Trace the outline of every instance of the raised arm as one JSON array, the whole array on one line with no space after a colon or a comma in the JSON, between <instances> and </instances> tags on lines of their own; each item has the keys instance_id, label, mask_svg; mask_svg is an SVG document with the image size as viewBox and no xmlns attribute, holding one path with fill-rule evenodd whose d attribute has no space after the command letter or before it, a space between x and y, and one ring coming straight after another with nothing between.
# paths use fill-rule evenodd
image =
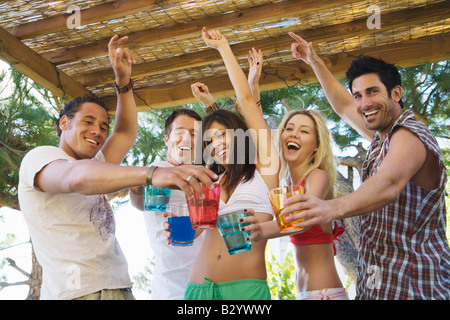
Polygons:
<instances>
[{"instance_id":1,"label":"raised arm","mask_svg":"<svg viewBox=\"0 0 450 320\"><path fill-rule=\"evenodd\" d=\"M208 32L203 27L202 36L206 44L218 50L222 57L231 82L235 91L239 107L239 110L244 117L248 127L256 134L252 136L254 139L257 149L257 168L269 188L274 188L278 186L279 157L271 137L271 133L264 119L261 108L257 104L253 97L251 90L246 77L235 57L231 49L227 40L219 31L215 30Z\"/></svg>"},{"instance_id":2,"label":"raised arm","mask_svg":"<svg viewBox=\"0 0 450 320\"><path fill-rule=\"evenodd\" d=\"M326 66L323 61L316 53L311 42L307 42L301 37L289 31L289 35L297 41L291 45L291 50L294 57L302 60L306 63L311 66L321 85L329 102L332 106L335 112L356 130L366 139L371 140L373 136L373 132L367 129L363 121L356 111L353 98L349 91L338 81Z\"/></svg>"},{"instance_id":3,"label":"raised arm","mask_svg":"<svg viewBox=\"0 0 450 320\"><path fill-rule=\"evenodd\" d=\"M192 83L191 88L194 97L205 106L206 113L210 113L215 110L218 110L219 108L215 102L214 103L214 98L206 84L199 82L197 82L193 84Z\"/></svg>"},{"instance_id":4,"label":"raised arm","mask_svg":"<svg viewBox=\"0 0 450 320\"><path fill-rule=\"evenodd\" d=\"M259 81L261 76L263 61L263 55L261 50L257 50L253 48L249 51L249 55L247 57L249 64L248 82L250 86L253 98L257 103L259 107L261 106L260 95L259 85Z\"/></svg>"},{"instance_id":5,"label":"raised arm","mask_svg":"<svg viewBox=\"0 0 450 320\"><path fill-rule=\"evenodd\" d=\"M132 88L123 93L117 93L117 105L114 126L110 135L102 148L103 153L107 162L112 163L120 163L133 144L137 136L138 125L137 122L137 113ZM129 38L125 37L119 38L116 34L109 42L108 47L110 62L114 71L116 84L118 88L123 88L130 84L131 78L131 66L135 61L131 51L127 48L122 48L123 43Z\"/></svg>"}]
</instances>

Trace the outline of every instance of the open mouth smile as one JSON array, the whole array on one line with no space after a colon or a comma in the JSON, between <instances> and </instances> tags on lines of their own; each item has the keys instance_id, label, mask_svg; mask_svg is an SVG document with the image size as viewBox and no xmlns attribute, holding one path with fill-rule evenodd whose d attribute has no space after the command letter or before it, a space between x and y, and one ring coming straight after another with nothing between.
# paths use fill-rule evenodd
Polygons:
<instances>
[{"instance_id":1,"label":"open mouth smile","mask_svg":"<svg viewBox=\"0 0 450 320\"><path fill-rule=\"evenodd\" d=\"M180 146L179 149L184 152L189 152L191 151L191 147L185 146Z\"/></svg>"},{"instance_id":2,"label":"open mouth smile","mask_svg":"<svg viewBox=\"0 0 450 320\"><path fill-rule=\"evenodd\" d=\"M94 140L89 138L85 138L85 140L91 144L93 144L97 146L99 145L99 142L98 142Z\"/></svg>"},{"instance_id":3,"label":"open mouth smile","mask_svg":"<svg viewBox=\"0 0 450 320\"><path fill-rule=\"evenodd\" d=\"M296 151L300 149L301 147L300 145L294 142L288 142L287 145L287 149L289 150Z\"/></svg>"},{"instance_id":4,"label":"open mouth smile","mask_svg":"<svg viewBox=\"0 0 450 320\"><path fill-rule=\"evenodd\" d=\"M217 153L217 156L221 157L226 153L226 149L224 149L220 151Z\"/></svg>"},{"instance_id":5,"label":"open mouth smile","mask_svg":"<svg viewBox=\"0 0 450 320\"><path fill-rule=\"evenodd\" d=\"M371 110L373 111L369 111L363 112L363 115L367 118L373 115L375 115L380 111L378 110Z\"/></svg>"}]
</instances>

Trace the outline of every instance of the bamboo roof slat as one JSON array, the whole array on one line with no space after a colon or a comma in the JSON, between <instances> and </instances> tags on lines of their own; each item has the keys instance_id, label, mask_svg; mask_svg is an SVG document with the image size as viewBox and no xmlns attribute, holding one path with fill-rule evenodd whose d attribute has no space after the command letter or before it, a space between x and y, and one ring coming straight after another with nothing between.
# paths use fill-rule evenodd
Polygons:
<instances>
[{"instance_id":1,"label":"bamboo roof slat","mask_svg":"<svg viewBox=\"0 0 450 320\"><path fill-rule=\"evenodd\" d=\"M35 53L45 58L59 70L92 93L104 97L115 95L106 44L114 34L129 35L129 45L138 63L134 66L135 89L164 90L173 86L180 86L186 97L173 100L174 105L180 101L195 101L190 95L188 86L193 82L206 80L223 82L223 91L217 95L229 94L229 86L225 69L218 53L205 45L200 35L202 26L213 26L221 31L228 39L242 67L247 70L246 52L253 46L262 46L264 55L264 66L272 71L287 74L279 77L295 77L305 73L307 66L294 60L290 52L291 39L286 34L291 31L304 36L307 41L312 41L318 53L327 57L347 53L370 51L388 47L393 44L416 43L412 40L435 41L441 35L445 40L450 28L450 0L337 0L332 2L324 0L184 0L146 1L140 0L126 1L74 0L69 3L61 0L10 0L0 2L0 27L15 37ZM411 61L429 61L429 57L449 59L450 53L445 45L440 48L431 43L429 47L441 52L418 52L412 54ZM70 29L62 23L73 13L67 11L70 4L76 6L81 10L80 27ZM374 12L369 9L371 5L380 10L381 29L371 29L364 23ZM285 81L267 76L275 81L265 86L272 88L287 85ZM35 26L44 30L25 31L24 26ZM393 58L406 64L400 51ZM143 111L149 107L149 103L141 97ZM13 65L5 53L0 52L0 57ZM166 106L171 105L171 100L160 104Z\"/></svg>"}]
</instances>

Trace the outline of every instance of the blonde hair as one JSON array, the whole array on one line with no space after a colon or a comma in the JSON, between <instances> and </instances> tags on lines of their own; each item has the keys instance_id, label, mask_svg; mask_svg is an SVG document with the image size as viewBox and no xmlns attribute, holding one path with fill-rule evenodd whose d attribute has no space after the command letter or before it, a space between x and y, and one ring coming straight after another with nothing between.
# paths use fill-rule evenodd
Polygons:
<instances>
[{"instance_id":1,"label":"blonde hair","mask_svg":"<svg viewBox=\"0 0 450 320\"><path fill-rule=\"evenodd\" d=\"M310 117L313 121L315 125L315 130L318 146L317 151L313 153L308 161L309 166L301 179L305 179L309 173L318 168L327 172L329 176L332 190L336 179L336 172L337 162L332 150L332 139L326 124L326 120L320 111L311 109L300 109L298 110L293 110L284 116L278 128L278 140L276 144L279 152L280 160L280 166L279 177L280 185L288 184L290 177L289 167L284 157L281 146L281 137L289 120L296 115L305 115Z\"/></svg>"}]
</instances>

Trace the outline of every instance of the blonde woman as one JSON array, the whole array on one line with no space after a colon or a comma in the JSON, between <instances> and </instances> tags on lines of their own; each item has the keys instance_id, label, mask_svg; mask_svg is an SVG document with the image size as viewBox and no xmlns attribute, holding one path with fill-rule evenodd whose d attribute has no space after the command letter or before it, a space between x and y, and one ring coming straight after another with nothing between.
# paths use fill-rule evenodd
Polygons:
<instances>
[{"instance_id":1,"label":"blonde woman","mask_svg":"<svg viewBox=\"0 0 450 320\"><path fill-rule=\"evenodd\" d=\"M293 110L283 118L278 129L277 145L280 159L279 181L281 186L292 185L302 185L307 193L323 199L330 199L334 197L333 187L336 177L336 162L332 150L332 141L324 118L319 111L310 109ZM305 300L309 299L313 300L330 299L334 300L349 299L338 275L334 261L335 254L334 241L345 230L330 223L319 225L315 225L306 231L289 235L294 248L296 267L296 275L297 299ZM266 223L255 223L245 229L254 231L250 239L256 241L279 237L288 235L280 232L277 224L274 220ZM249 60L251 68L262 66L262 55L253 50L250 54Z\"/></svg>"}]
</instances>

